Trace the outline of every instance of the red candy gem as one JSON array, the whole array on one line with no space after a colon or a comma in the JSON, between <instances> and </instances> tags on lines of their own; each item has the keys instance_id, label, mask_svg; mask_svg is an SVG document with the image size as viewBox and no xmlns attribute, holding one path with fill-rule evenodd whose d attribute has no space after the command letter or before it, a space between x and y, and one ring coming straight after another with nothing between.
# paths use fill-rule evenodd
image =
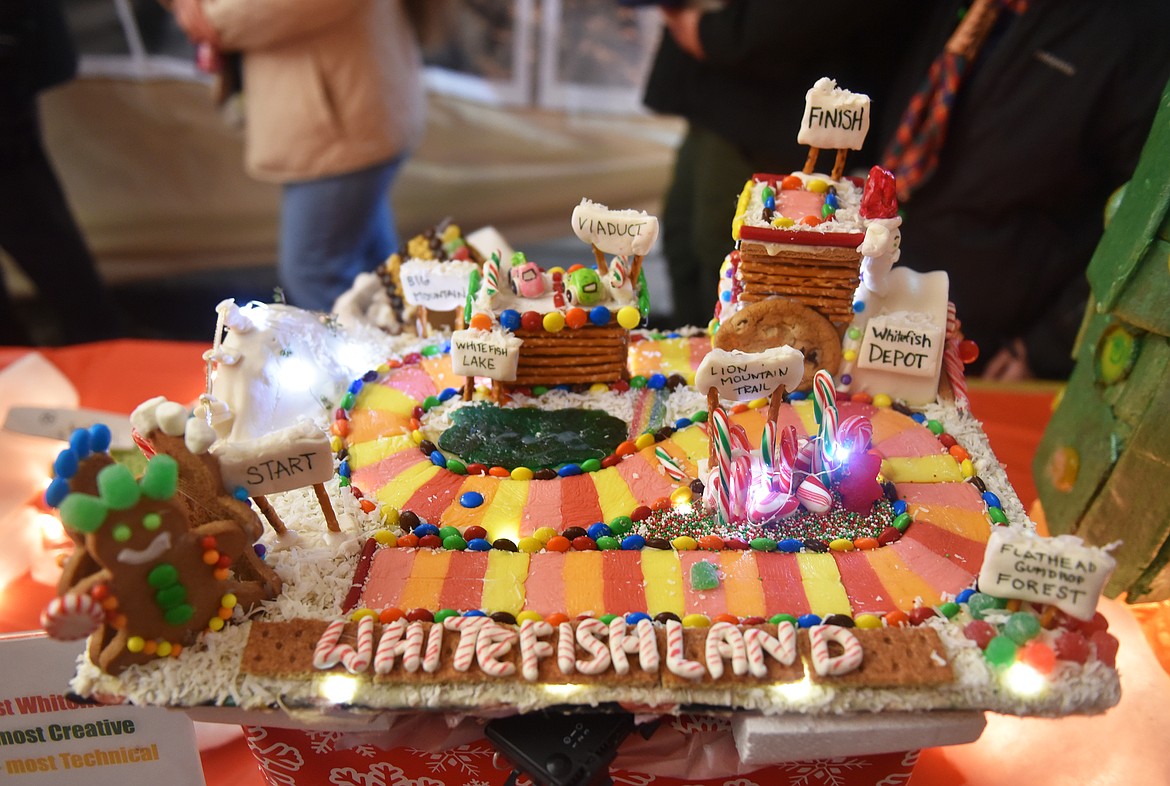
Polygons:
<instances>
[{"instance_id":1,"label":"red candy gem","mask_svg":"<svg viewBox=\"0 0 1170 786\"><path fill-rule=\"evenodd\" d=\"M422 608L415 608L405 614L406 619L411 622L433 622L434 617L432 612L430 610Z\"/></svg>"},{"instance_id":2,"label":"red candy gem","mask_svg":"<svg viewBox=\"0 0 1170 786\"><path fill-rule=\"evenodd\" d=\"M522 329L532 331L541 330L543 326L543 318L537 311L526 311L521 316L521 325Z\"/></svg>"},{"instance_id":3,"label":"red candy gem","mask_svg":"<svg viewBox=\"0 0 1170 786\"><path fill-rule=\"evenodd\" d=\"M341 408L339 408L334 411L334 420L347 420L348 416L345 410Z\"/></svg>"},{"instance_id":4,"label":"red candy gem","mask_svg":"<svg viewBox=\"0 0 1170 786\"><path fill-rule=\"evenodd\" d=\"M1056 656L1052 648L1039 640L1033 640L1026 643L1019 651L1019 660L1042 674L1049 674L1056 665Z\"/></svg>"},{"instance_id":5,"label":"red candy gem","mask_svg":"<svg viewBox=\"0 0 1170 786\"><path fill-rule=\"evenodd\" d=\"M765 624L766 621L764 617L758 616L749 616L742 619L740 623L745 626Z\"/></svg>"},{"instance_id":6,"label":"red candy gem","mask_svg":"<svg viewBox=\"0 0 1170 786\"><path fill-rule=\"evenodd\" d=\"M913 609L908 613L908 617L912 625L920 625L924 623L928 620L938 615L937 611L933 608L924 606Z\"/></svg>"},{"instance_id":7,"label":"red candy gem","mask_svg":"<svg viewBox=\"0 0 1170 786\"><path fill-rule=\"evenodd\" d=\"M617 392L627 392L630 388L629 383L625 380L618 380L611 384L611 389Z\"/></svg>"},{"instance_id":8,"label":"red candy gem","mask_svg":"<svg viewBox=\"0 0 1170 786\"><path fill-rule=\"evenodd\" d=\"M486 529L480 526L470 526L463 532L463 538L468 541L475 539L486 539L488 534Z\"/></svg>"},{"instance_id":9,"label":"red candy gem","mask_svg":"<svg viewBox=\"0 0 1170 786\"><path fill-rule=\"evenodd\" d=\"M1097 659L1107 666L1112 667L1116 666L1116 657L1119 645L1118 641L1115 637L1103 630L1098 630L1091 635L1089 639L1096 651Z\"/></svg>"},{"instance_id":10,"label":"red candy gem","mask_svg":"<svg viewBox=\"0 0 1170 786\"><path fill-rule=\"evenodd\" d=\"M608 468L617 465L623 458L615 454L611 454L600 461L603 468Z\"/></svg>"},{"instance_id":11,"label":"red candy gem","mask_svg":"<svg viewBox=\"0 0 1170 786\"><path fill-rule=\"evenodd\" d=\"M977 344L973 340L965 339L958 343L958 351L959 359L965 364L972 364L979 356L979 349Z\"/></svg>"},{"instance_id":12,"label":"red candy gem","mask_svg":"<svg viewBox=\"0 0 1170 786\"><path fill-rule=\"evenodd\" d=\"M422 357L420 353L410 353L405 356L402 360L403 365L409 365L418 363L421 361Z\"/></svg>"},{"instance_id":13,"label":"red candy gem","mask_svg":"<svg viewBox=\"0 0 1170 786\"><path fill-rule=\"evenodd\" d=\"M630 515L631 520L635 522L640 522L646 519L651 514L651 510L648 506L643 505L636 507Z\"/></svg>"},{"instance_id":14,"label":"red candy gem","mask_svg":"<svg viewBox=\"0 0 1170 786\"><path fill-rule=\"evenodd\" d=\"M578 551L598 550L596 542L586 535L575 537L571 542L572 548Z\"/></svg>"},{"instance_id":15,"label":"red candy gem","mask_svg":"<svg viewBox=\"0 0 1170 786\"><path fill-rule=\"evenodd\" d=\"M1071 619L1073 629L1077 630L1086 636L1090 637L1097 632L1104 632L1108 630L1109 625L1108 621L1101 612L1095 612L1093 617L1089 621L1084 621L1076 619Z\"/></svg>"},{"instance_id":16,"label":"red candy gem","mask_svg":"<svg viewBox=\"0 0 1170 786\"><path fill-rule=\"evenodd\" d=\"M1081 633L1069 631L1058 636L1054 643L1056 658L1081 664L1086 662L1090 654L1089 642Z\"/></svg>"},{"instance_id":17,"label":"red candy gem","mask_svg":"<svg viewBox=\"0 0 1170 786\"><path fill-rule=\"evenodd\" d=\"M861 216L867 219L888 219L897 217L898 206L895 179L892 173L878 166L873 166L864 187L860 208Z\"/></svg>"},{"instance_id":18,"label":"red candy gem","mask_svg":"<svg viewBox=\"0 0 1170 786\"><path fill-rule=\"evenodd\" d=\"M226 555L222 555L216 563L216 568L226 568L231 566L232 560L230 556Z\"/></svg>"},{"instance_id":19,"label":"red candy gem","mask_svg":"<svg viewBox=\"0 0 1170 786\"><path fill-rule=\"evenodd\" d=\"M442 540L437 534L428 534L419 538L418 545L421 548L426 548L437 549L442 548Z\"/></svg>"},{"instance_id":20,"label":"red candy gem","mask_svg":"<svg viewBox=\"0 0 1170 786\"><path fill-rule=\"evenodd\" d=\"M986 648L988 644L997 634L996 628L988 622L983 620L976 620L967 624L963 630L965 637L974 642L982 649Z\"/></svg>"},{"instance_id":21,"label":"red candy gem","mask_svg":"<svg viewBox=\"0 0 1170 786\"><path fill-rule=\"evenodd\" d=\"M216 548L216 538L212 536L208 536L201 539L200 543L201 547L205 550L210 550Z\"/></svg>"},{"instance_id":22,"label":"red candy gem","mask_svg":"<svg viewBox=\"0 0 1170 786\"><path fill-rule=\"evenodd\" d=\"M468 475L483 475L487 473L487 466L481 463L472 463L466 465L466 470Z\"/></svg>"},{"instance_id":23,"label":"red candy gem","mask_svg":"<svg viewBox=\"0 0 1170 786\"><path fill-rule=\"evenodd\" d=\"M899 540L902 536L902 532L891 526L884 529L877 539L880 545L889 545Z\"/></svg>"},{"instance_id":24,"label":"red candy gem","mask_svg":"<svg viewBox=\"0 0 1170 786\"><path fill-rule=\"evenodd\" d=\"M422 406L415 406L412 411L411 416L415 419L421 419L424 414L424 410Z\"/></svg>"},{"instance_id":25,"label":"red candy gem","mask_svg":"<svg viewBox=\"0 0 1170 786\"><path fill-rule=\"evenodd\" d=\"M958 444L953 436L944 432L938 436L938 440L944 447L948 449Z\"/></svg>"}]
</instances>

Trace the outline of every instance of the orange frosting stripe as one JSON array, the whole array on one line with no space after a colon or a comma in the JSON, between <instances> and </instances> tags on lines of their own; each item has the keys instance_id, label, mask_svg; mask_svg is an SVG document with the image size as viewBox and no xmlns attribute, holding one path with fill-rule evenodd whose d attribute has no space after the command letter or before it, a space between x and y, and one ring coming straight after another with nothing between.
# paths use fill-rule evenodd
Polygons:
<instances>
[{"instance_id":1,"label":"orange frosting stripe","mask_svg":"<svg viewBox=\"0 0 1170 786\"><path fill-rule=\"evenodd\" d=\"M565 613L571 618L584 614L599 616L605 612L602 584L599 580L603 574L602 559L602 552L597 551L566 552L562 577L564 583L565 603Z\"/></svg>"},{"instance_id":2,"label":"orange frosting stripe","mask_svg":"<svg viewBox=\"0 0 1170 786\"><path fill-rule=\"evenodd\" d=\"M990 536L991 523L985 514L961 508L947 506L910 504L908 510L915 521L924 520L966 539L985 544Z\"/></svg>"},{"instance_id":3,"label":"orange frosting stripe","mask_svg":"<svg viewBox=\"0 0 1170 786\"><path fill-rule=\"evenodd\" d=\"M877 408L870 418L873 429L872 444L877 445L906 429L916 425L913 420L890 408Z\"/></svg>"},{"instance_id":4,"label":"orange frosting stripe","mask_svg":"<svg viewBox=\"0 0 1170 786\"><path fill-rule=\"evenodd\" d=\"M914 608L916 599L921 598L927 605L936 605L940 599L938 591L924 580L916 576L895 550L889 547L885 547L866 552L870 559L870 564L888 591L892 604L899 609L905 611Z\"/></svg>"},{"instance_id":5,"label":"orange frosting stripe","mask_svg":"<svg viewBox=\"0 0 1170 786\"><path fill-rule=\"evenodd\" d=\"M452 556L452 552L423 549L418 549L409 576L402 590L398 605L405 611L416 608L433 610L439 607L439 600Z\"/></svg>"},{"instance_id":6,"label":"orange frosting stripe","mask_svg":"<svg viewBox=\"0 0 1170 786\"><path fill-rule=\"evenodd\" d=\"M452 371L450 354L442 354L434 357L421 359L420 365L431 379L437 393L448 388L461 389L466 382L466 378L455 375Z\"/></svg>"},{"instance_id":7,"label":"orange frosting stripe","mask_svg":"<svg viewBox=\"0 0 1170 786\"><path fill-rule=\"evenodd\" d=\"M727 611L740 617L753 616L763 616L766 610L764 592L754 556L750 551L724 551L719 554L719 565L722 571L725 589Z\"/></svg>"},{"instance_id":8,"label":"orange frosting stripe","mask_svg":"<svg viewBox=\"0 0 1170 786\"><path fill-rule=\"evenodd\" d=\"M350 414L348 440L352 443L372 441L384 436L393 436L401 434L409 434L411 430L409 424L410 418L409 414L404 415L385 410L370 409L366 408L359 409L355 407Z\"/></svg>"},{"instance_id":9,"label":"orange frosting stripe","mask_svg":"<svg viewBox=\"0 0 1170 786\"><path fill-rule=\"evenodd\" d=\"M469 475L467 476L455 476L462 478L462 483L450 504L444 510L441 517L441 526L454 526L462 530L470 526L479 525L487 508L492 501L501 481L499 478L485 475ZM465 508L459 501L459 496L470 491L479 492L483 497L483 503L473 508Z\"/></svg>"}]
</instances>

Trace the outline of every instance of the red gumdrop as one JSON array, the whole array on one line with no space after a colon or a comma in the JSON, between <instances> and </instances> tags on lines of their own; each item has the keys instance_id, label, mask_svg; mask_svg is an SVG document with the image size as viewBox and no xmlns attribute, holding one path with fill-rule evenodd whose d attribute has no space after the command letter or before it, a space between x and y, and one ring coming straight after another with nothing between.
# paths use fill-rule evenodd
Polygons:
<instances>
[{"instance_id":1,"label":"red gumdrop","mask_svg":"<svg viewBox=\"0 0 1170 786\"><path fill-rule=\"evenodd\" d=\"M474 525L465 529L463 535L464 539L469 541L475 539L486 539L488 534L486 529L481 526Z\"/></svg>"},{"instance_id":2,"label":"red gumdrop","mask_svg":"<svg viewBox=\"0 0 1170 786\"><path fill-rule=\"evenodd\" d=\"M1083 664L1088 659L1090 652L1088 640L1080 633L1073 631L1068 631L1059 635L1054 642L1054 649L1057 659Z\"/></svg>"},{"instance_id":3,"label":"red gumdrop","mask_svg":"<svg viewBox=\"0 0 1170 786\"><path fill-rule=\"evenodd\" d=\"M541 330L543 326L543 319L542 315L535 311L527 311L521 314L521 325L522 329L532 331Z\"/></svg>"},{"instance_id":4,"label":"red gumdrop","mask_svg":"<svg viewBox=\"0 0 1170 786\"><path fill-rule=\"evenodd\" d=\"M1093 617L1087 621L1073 619L1073 628L1079 631L1086 636L1090 637L1097 632L1104 632L1108 630L1109 625L1108 621L1101 612L1095 612Z\"/></svg>"},{"instance_id":5,"label":"red gumdrop","mask_svg":"<svg viewBox=\"0 0 1170 786\"><path fill-rule=\"evenodd\" d=\"M964 339L958 343L958 351L959 359L965 364L970 364L979 358L979 348L976 342L969 339Z\"/></svg>"},{"instance_id":6,"label":"red gumdrop","mask_svg":"<svg viewBox=\"0 0 1170 786\"><path fill-rule=\"evenodd\" d=\"M1098 630L1092 634L1089 638L1095 649L1098 660L1108 667L1114 667L1116 664L1116 657L1119 646L1119 641L1112 635L1102 630Z\"/></svg>"},{"instance_id":7,"label":"red gumdrop","mask_svg":"<svg viewBox=\"0 0 1170 786\"><path fill-rule=\"evenodd\" d=\"M864 186L860 209L861 216L867 219L888 219L897 217L898 206L895 179L893 174L879 166L873 166Z\"/></svg>"},{"instance_id":8,"label":"red gumdrop","mask_svg":"<svg viewBox=\"0 0 1170 786\"><path fill-rule=\"evenodd\" d=\"M419 538L418 545L421 548L425 548L438 549L442 548L442 540L438 535L432 534L428 534Z\"/></svg>"},{"instance_id":9,"label":"red gumdrop","mask_svg":"<svg viewBox=\"0 0 1170 786\"><path fill-rule=\"evenodd\" d=\"M1019 651L1019 660L1041 674L1049 675L1055 666L1056 656L1052 648L1039 640L1033 640L1026 643Z\"/></svg>"},{"instance_id":10,"label":"red gumdrop","mask_svg":"<svg viewBox=\"0 0 1170 786\"><path fill-rule=\"evenodd\" d=\"M995 626L988 622L983 620L974 620L966 625L963 630L964 635L970 640L976 643L981 649L985 649L988 644L997 634Z\"/></svg>"},{"instance_id":11,"label":"red gumdrop","mask_svg":"<svg viewBox=\"0 0 1170 786\"><path fill-rule=\"evenodd\" d=\"M911 624L916 626L923 624L928 620L938 615L938 613L933 607L922 606L911 610L908 614Z\"/></svg>"}]
</instances>

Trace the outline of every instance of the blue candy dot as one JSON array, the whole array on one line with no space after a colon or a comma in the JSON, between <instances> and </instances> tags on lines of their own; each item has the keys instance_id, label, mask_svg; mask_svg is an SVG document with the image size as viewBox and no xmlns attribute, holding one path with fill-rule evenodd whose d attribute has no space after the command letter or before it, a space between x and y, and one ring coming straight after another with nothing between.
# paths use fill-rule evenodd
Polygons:
<instances>
[{"instance_id":1,"label":"blue candy dot","mask_svg":"<svg viewBox=\"0 0 1170 786\"><path fill-rule=\"evenodd\" d=\"M53 465L54 473L57 477L66 478L72 478L78 470L79 466L79 461L78 456L73 448L68 448L61 451L56 458Z\"/></svg>"},{"instance_id":2,"label":"blue candy dot","mask_svg":"<svg viewBox=\"0 0 1170 786\"><path fill-rule=\"evenodd\" d=\"M591 539L596 540L602 537L613 535L611 529L604 523L599 522L590 526L587 530L587 534Z\"/></svg>"},{"instance_id":3,"label":"blue candy dot","mask_svg":"<svg viewBox=\"0 0 1170 786\"><path fill-rule=\"evenodd\" d=\"M692 421L688 418L684 417L676 420L675 425L676 430L685 428L691 425Z\"/></svg>"},{"instance_id":4,"label":"blue candy dot","mask_svg":"<svg viewBox=\"0 0 1170 786\"><path fill-rule=\"evenodd\" d=\"M797 625L801 628L809 628L821 624L822 620L818 615L810 613L799 616L797 620Z\"/></svg>"},{"instance_id":5,"label":"blue candy dot","mask_svg":"<svg viewBox=\"0 0 1170 786\"><path fill-rule=\"evenodd\" d=\"M256 543L253 547L254 552L259 558L263 560L266 556L267 551L266 546L260 543Z\"/></svg>"},{"instance_id":6,"label":"blue candy dot","mask_svg":"<svg viewBox=\"0 0 1170 786\"><path fill-rule=\"evenodd\" d=\"M442 468L446 468L446 457L442 452L437 449L431 453L429 457L434 465Z\"/></svg>"},{"instance_id":7,"label":"blue candy dot","mask_svg":"<svg viewBox=\"0 0 1170 786\"><path fill-rule=\"evenodd\" d=\"M961 591L956 597L956 603L965 603L969 600L971 596L975 594L976 590L972 588L968 588Z\"/></svg>"},{"instance_id":8,"label":"blue candy dot","mask_svg":"<svg viewBox=\"0 0 1170 786\"><path fill-rule=\"evenodd\" d=\"M438 535L439 531L438 527L432 524L424 523L419 525L413 530L413 534L418 537L421 538L427 535Z\"/></svg>"},{"instance_id":9,"label":"blue candy dot","mask_svg":"<svg viewBox=\"0 0 1170 786\"><path fill-rule=\"evenodd\" d=\"M643 536L636 534L630 534L625 537L621 543L622 550L637 551L644 549L646 541Z\"/></svg>"},{"instance_id":10,"label":"blue candy dot","mask_svg":"<svg viewBox=\"0 0 1170 786\"><path fill-rule=\"evenodd\" d=\"M781 539L777 544L777 549L782 552L787 553L799 553L803 547L803 544L801 540L792 538Z\"/></svg>"},{"instance_id":11,"label":"blue candy dot","mask_svg":"<svg viewBox=\"0 0 1170 786\"><path fill-rule=\"evenodd\" d=\"M90 442L90 436L88 431L84 429L77 429L71 435L69 440L70 446L75 452L78 458L82 459L89 455L91 451Z\"/></svg>"},{"instance_id":12,"label":"blue candy dot","mask_svg":"<svg viewBox=\"0 0 1170 786\"><path fill-rule=\"evenodd\" d=\"M993 507L1002 508L1003 507L1000 500L997 495L989 491L985 491L981 496L988 507Z\"/></svg>"},{"instance_id":13,"label":"blue candy dot","mask_svg":"<svg viewBox=\"0 0 1170 786\"><path fill-rule=\"evenodd\" d=\"M843 374L841 377L841 382L843 385L847 385L851 384L852 380L852 376L848 374Z\"/></svg>"},{"instance_id":14,"label":"blue candy dot","mask_svg":"<svg viewBox=\"0 0 1170 786\"><path fill-rule=\"evenodd\" d=\"M350 469L347 461L343 461L339 464L337 472L339 476L349 478L350 476Z\"/></svg>"},{"instance_id":15,"label":"blue candy dot","mask_svg":"<svg viewBox=\"0 0 1170 786\"><path fill-rule=\"evenodd\" d=\"M672 331L666 334L666 338L673 339L680 338L680 334L676 331Z\"/></svg>"},{"instance_id":16,"label":"blue candy dot","mask_svg":"<svg viewBox=\"0 0 1170 786\"><path fill-rule=\"evenodd\" d=\"M357 379L350 384L348 388L348 392L355 395L359 393L364 385L363 380Z\"/></svg>"},{"instance_id":17,"label":"blue candy dot","mask_svg":"<svg viewBox=\"0 0 1170 786\"><path fill-rule=\"evenodd\" d=\"M920 424L927 422L927 417L922 413L915 412L911 415L911 419Z\"/></svg>"},{"instance_id":18,"label":"blue candy dot","mask_svg":"<svg viewBox=\"0 0 1170 786\"><path fill-rule=\"evenodd\" d=\"M571 463L560 467L557 471L558 476L563 477L568 477L582 474L582 468L577 464Z\"/></svg>"},{"instance_id":19,"label":"blue candy dot","mask_svg":"<svg viewBox=\"0 0 1170 786\"><path fill-rule=\"evenodd\" d=\"M445 340L440 346L440 352L444 354L451 352L451 340Z\"/></svg>"},{"instance_id":20,"label":"blue candy dot","mask_svg":"<svg viewBox=\"0 0 1170 786\"><path fill-rule=\"evenodd\" d=\"M44 498L47 505L56 509L70 492L70 487L67 479L59 478L53 480L46 489Z\"/></svg>"},{"instance_id":21,"label":"blue candy dot","mask_svg":"<svg viewBox=\"0 0 1170 786\"><path fill-rule=\"evenodd\" d=\"M592 323L597 326L604 326L609 323L611 316L609 309L604 306L597 306L589 311L589 318Z\"/></svg>"},{"instance_id":22,"label":"blue candy dot","mask_svg":"<svg viewBox=\"0 0 1170 786\"><path fill-rule=\"evenodd\" d=\"M519 329L521 322L521 315L516 309L505 309L500 313L499 318L500 325L506 329L512 331Z\"/></svg>"},{"instance_id":23,"label":"blue candy dot","mask_svg":"<svg viewBox=\"0 0 1170 786\"><path fill-rule=\"evenodd\" d=\"M647 388L655 390L663 389L666 385L667 380L666 376L660 373L654 373L647 379Z\"/></svg>"},{"instance_id":24,"label":"blue candy dot","mask_svg":"<svg viewBox=\"0 0 1170 786\"><path fill-rule=\"evenodd\" d=\"M363 382L374 382L378 377L378 372L375 370L369 370L361 378Z\"/></svg>"},{"instance_id":25,"label":"blue candy dot","mask_svg":"<svg viewBox=\"0 0 1170 786\"><path fill-rule=\"evenodd\" d=\"M453 397L458 394L458 390L452 387L448 387L443 390L439 395L440 402L445 402Z\"/></svg>"},{"instance_id":26,"label":"blue candy dot","mask_svg":"<svg viewBox=\"0 0 1170 786\"><path fill-rule=\"evenodd\" d=\"M825 196L824 200L824 204L836 210L839 206L839 201L837 195L829 193Z\"/></svg>"},{"instance_id":27,"label":"blue candy dot","mask_svg":"<svg viewBox=\"0 0 1170 786\"><path fill-rule=\"evenodd\" d=\"M637 625L640 621L645 620L652 621L650 615L644 612L631 612L626 617L626 621L628 625Z\"/></svg>"},{"instance_id":28,"label":"blue candy dot","mask_svg":"<svg viewBox=\"0 0 1170 786\"><path fill-rule=\"evenodd\" d=\"M791 401L799 401L807 399L807 393L802 391L793 391L788 394L788 399Z\"/></svg>"},{"instance_id":29,"label":"blue candy dot","mask_svg":"<svg viewBox=\"0 0 1170 786\"><path fill-rule=\"evenodd\" d=\"M484 499L481 493L474 491L467 491L460 495L459 500L461 506L465 508L476 508L483 504Z\"/></svg>"},{"instance_id":30,"label":"blue candy dot","mask_svg":"<svg viewBox=\"0 0 1170 786\"><path fill-rule=\"evenodd\" d=\"M242 501L247 501L249 498L248 490L242 486L238 486L232 491L232 496L236 499Z\"/></svg>"},{"instance_id":31,"label":"blue candy dot","mask_svg":"<svg viewBox=\"0 0 1170 786\"><path fill-rule=\"evenodd\" d=\"M467 546L468 550L479 552L483 552L490 551L492 547L490 542L483 538L475 538L467 541Z\"/></svg>"},{"instance_id":32,"label":"blue candy dot","mask_svg":"<svg viewBox=\"0 0 1170 786\"><path fill-rule=\"evenodd\" d=\"M856 313L862 313L865 309L865 303L862 301L855 301L852 305L852 310Z\"/></svg>"},{"instance_id":33,"label":"blue candy dot","mask_svg":"<svg viewBox=\"0 0 1170 786\"><path fill-rule=\"evenodd\" d=\"M571 391L571 386L568 384L560 384L553 387L554 390L566 391L567 392Z\"/></svg>"},{"instance_id":34,"label":"blue candy dot","mask_svg":"<svg viewBox=\"0 0 1170 786\"><path fill-rule=\"evenodd\" d=\"M905 500L899 499L892 504L892 509L895 516L899 516L907 512L908 506Z\"/></svg>"},{"instance_id":35,"label":"blue candy dot","mask_svg":"<svg viewBox=\"0 0 1170 786\"><path fill-rule=\"evenodd\" d=\"M731 298L731 292L728 290L723 290L720 294L720 299L724 302L730 302Z\"/></svg>"},{"instance_id":36,"label":"blue candy dot","mask_svg":"<svg viewBox=\"0 0 1170 786\"><path fill-rule=\"evenodd\" d=\"M95 452L102 453L107 452L112 440L112 435L110 429L106 424L99 423L94 425L89 429L90 439L90 447Z\"/></svg>"},{"instance_id":37,"label":"blue candy dot","mask_svg":"<svg viewBox=\"0 0 1170 786\"><path fill-rule=\"evenodd\" d=\"M775 199L773 196L769 196L763 200L763 206L767 209L775 209Z\"/></svg>"},{"instance_id":38,"label":"blue candy dot","mask_svg":"<svg viewBox=\"0 0 1170 786\"><path fill-rule=\"evenodd\" d=\"M462 616L467 617L483 617L488 616L482 610L475 609L464 612Z\"/></svg>"}]
</instances>

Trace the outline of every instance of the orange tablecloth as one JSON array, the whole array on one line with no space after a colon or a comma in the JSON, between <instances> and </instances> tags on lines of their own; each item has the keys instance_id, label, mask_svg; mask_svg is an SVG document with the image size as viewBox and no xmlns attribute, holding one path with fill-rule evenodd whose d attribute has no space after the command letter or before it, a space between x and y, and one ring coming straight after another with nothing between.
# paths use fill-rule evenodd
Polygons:
<instances>
[{"instance_id":1,"label":"orange tablecloth","mask_svg":"<svg viewBox=\"0 0 1170 786\"><path fill-rule=\"evenodd\" d=\"M1157 659L1139 632L1133 614L1118 603L1104 603L1115 632L1126 633L1120 661L1126 693L1121 705L1100 717L1051 720L989 716L989 727L979 741L966 745L923 751L911 782L915 786L1020 783L1091 783L1095 784L1170 783L1170 749L1160 739L1164 710L1150 700L1170 700L1170 678L1157 667ZM79 389L80 406L128 413L144 399L160 394L177 401L193 401L203 390L203 344L132 340L41 350ZM1043 384L1004 386L974 384L971 391L972 411L983 422L993 448L1027 507L1036 497L1029 464L1049 417L1056 386ZM205 773L209 786L265 783L242 739L202 753ZM0 605L0 632L33 629L52 591L26 577L13 584ZM29 350L0 347L0 370Z\"/></svg>"}]
</instances>

